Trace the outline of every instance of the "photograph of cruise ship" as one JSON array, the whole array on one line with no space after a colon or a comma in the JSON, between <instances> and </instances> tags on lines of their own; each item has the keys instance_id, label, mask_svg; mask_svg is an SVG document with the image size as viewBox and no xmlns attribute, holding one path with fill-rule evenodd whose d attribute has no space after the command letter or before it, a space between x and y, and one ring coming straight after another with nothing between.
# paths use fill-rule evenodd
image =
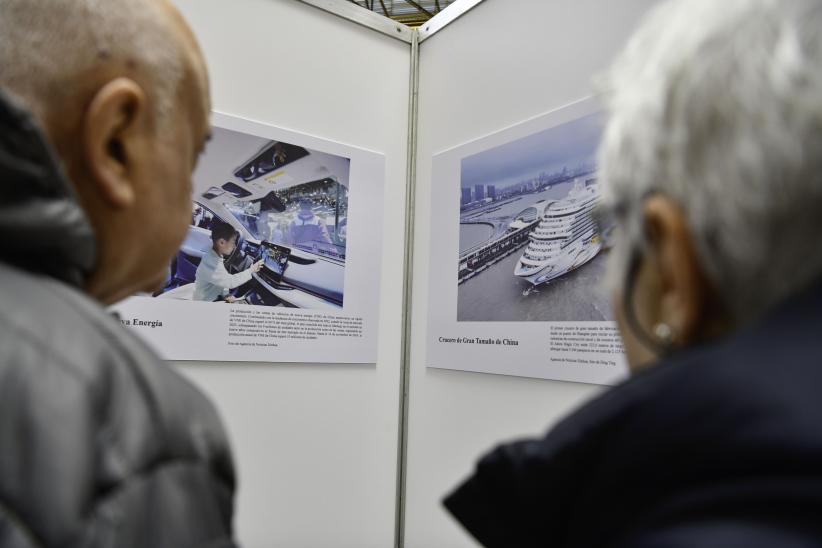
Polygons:
<instances>
[{"instance_id":1,"label":"photograph of cruise ship","mask_svg":"<svg viewBox=\"0 0 822 548\"><path fill-rule=\"evenodd\" d=\"M460 219L458 273L458 321L601 321L614 319L603 287L605 250L591 214L600 200L595 157L601 130L599 114L590 114L462 159L460 175Z\"/></svg>"},{"instance_id":2,"label":"photograph of cruise ship","mask_svg":"<svg viewBox=\"0 0 822 548\"><path fill-rule=\"evenodd\" d=\"M598 254L602 247L595 223L591 214L599 200L598 188L595 177L584 181L580 179L575 180L573 187L565 199L552 201L547 203L539 223L529 236L529 241L516 266L514 274L536 286L550 281L572 271L591 260Z\"/></svg>"}]
</instances>

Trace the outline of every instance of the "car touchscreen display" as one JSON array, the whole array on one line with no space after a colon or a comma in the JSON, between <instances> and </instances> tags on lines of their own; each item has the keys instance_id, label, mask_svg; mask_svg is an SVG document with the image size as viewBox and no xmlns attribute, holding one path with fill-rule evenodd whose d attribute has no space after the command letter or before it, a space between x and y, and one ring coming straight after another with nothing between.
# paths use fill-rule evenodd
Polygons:
<instances>
[{"instance_id":1,"label":"car touchscreen display","mask_svg":"<svg viewBox=\"0 0 822 548\"><path fill-rule=\"evenodd\" d=\"M286 247L280 246L266 242L263 246L262 258L266 267L272 272L279 277L282 276L287 266L290 256L291 250Z\"/></svg>"}]
</instances>

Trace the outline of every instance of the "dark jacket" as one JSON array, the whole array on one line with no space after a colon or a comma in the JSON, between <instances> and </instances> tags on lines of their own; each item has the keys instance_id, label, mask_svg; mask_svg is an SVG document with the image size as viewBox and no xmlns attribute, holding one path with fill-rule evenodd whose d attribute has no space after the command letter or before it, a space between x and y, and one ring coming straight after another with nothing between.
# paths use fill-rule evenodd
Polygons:
<instances>
[{"instance_id":1,"label":"dark jacket","mask_svg":"<svg viewBox=\"0 0 822 548\"><path fill-rule=\"evenodd\" d=\"M226 437L217 413L206 398L79 289L95 258L93 233L50 149L29 116L0 94L0 397L0 547L143 548L230 547L234 472Z\"/></svg>"},{"instance_id":2,"label":"dark jacket","mask_svg":"<svg viewBox=\"0 0 822 548\"><path fill-rule=\"evenodd\" d=\"M718 342L681 353L641 373L581 408L541 439L503 445L481 459L474 475L445 500L446 507L487 547L747 548L822 547L822 288L820 284L779 307L762 320Z\"/></svg>"}]
</instances>

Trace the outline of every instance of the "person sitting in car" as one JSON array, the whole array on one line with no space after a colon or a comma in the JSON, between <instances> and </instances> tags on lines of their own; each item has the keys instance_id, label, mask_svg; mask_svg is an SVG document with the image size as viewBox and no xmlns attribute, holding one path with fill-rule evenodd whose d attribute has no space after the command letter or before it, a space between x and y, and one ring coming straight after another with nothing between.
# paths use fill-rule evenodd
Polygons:
<instances>
[{"instance_id":1,"label":"person sitting in car","mask_svg":"<svg viewBox=\"0 0 822 548\"><path fill-rule=\"evenodd\" d=\"M234 274L229 274L224 265L224 258L232 254L236 248L238 233L231 225L223 222L215 222L211 231L212 247L203 257L196 271L195 278L194 300L209 301L225 300L230 303L239 300L230 294L230 290L238 287L252 280L252 274L259 271L262 265L262 261L258 261L244 271Z\"/></svg>"}]
</instances>

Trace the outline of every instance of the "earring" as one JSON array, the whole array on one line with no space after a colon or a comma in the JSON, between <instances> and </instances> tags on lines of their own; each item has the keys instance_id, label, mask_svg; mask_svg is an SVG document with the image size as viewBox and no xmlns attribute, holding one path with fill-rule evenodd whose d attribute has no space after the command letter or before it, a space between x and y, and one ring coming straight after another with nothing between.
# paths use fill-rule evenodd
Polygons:
<instances>
[{"instance_id":1,"label":"earring","mask_svg":"<svg viewBox=\"0 0 822 548\"><path fill-rule=\"evenodd\" d=\"M663 322L659 322L654 328L654 334L659 341L665 345L669 345L673 342L674 334L672 328L667 324Z\"/></svg>"}]
</instances>

